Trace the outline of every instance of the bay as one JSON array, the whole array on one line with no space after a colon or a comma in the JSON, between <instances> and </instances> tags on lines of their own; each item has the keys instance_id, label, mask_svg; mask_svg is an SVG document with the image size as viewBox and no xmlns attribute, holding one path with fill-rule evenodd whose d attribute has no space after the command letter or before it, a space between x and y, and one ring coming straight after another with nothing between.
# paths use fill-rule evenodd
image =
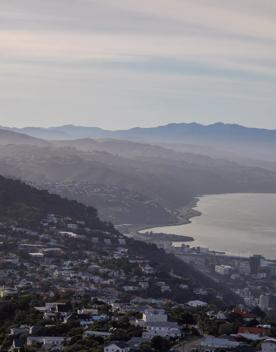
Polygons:
<instances>
[{"instance_id":1,"label":"bay","mask_svg":"<svg viewBox=\"0 0 276 352\"><path fill-rule=\"evenodd\" d=\"M144 230L149 231L191 236L196 240L189 245L207 247L211 250L222 251L232 255L249 256L255 254L260 254L267 258L276 260L276 194L224 194L222 195L214 195L204 196L200 198L195 209L199 211L202 215L192 218L190 224L160 227Z\"/></svg>"}]
</instances>

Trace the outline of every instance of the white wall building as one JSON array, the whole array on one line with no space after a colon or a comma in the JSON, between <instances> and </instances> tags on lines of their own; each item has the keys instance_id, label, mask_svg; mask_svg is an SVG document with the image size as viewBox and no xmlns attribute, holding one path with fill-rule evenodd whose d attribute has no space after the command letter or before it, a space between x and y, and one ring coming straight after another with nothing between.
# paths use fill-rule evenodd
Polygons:
<instances>
[{"instance_id":1,"label":"white wall building","mask_svg":"<svg viewBox=\"0 0 276 352\"><path fill-rule=\"evenodd\" d=\"M269 338L271 339L266 339L266 340L262 342L261 347L261 351L264 352L276 352L276 339L275 339Z\"/></svg>"},{"instance_id":2,"label":"white wall building","mask_svg":"<svg viewBox=\"0 0 276 352\"><path fill-rule=\"evenodd\" d=\"M148 322L143 325L143 326L145 330L143 333L143 338L147 339L151 339L156 336L161 336L165 338L174 338L181 337L182 334L180 329L177 323L175 322Z\"/></svg>"},{"instance_id":3,"label":"white wall building","mask_svg":"<svg viewBox=\"0 0 276 352\"><path fill-rule=\"evenodd\" d=\"M62 346L65 341L69 341L70 339L71 338L53 336L49 337L43 336L31 336L27 338L27 346L31 346L36 343L40 343L44 345L51 346Z\"/></svg>"},{"instance_id":4,"label":"white wall building","mask_svg":"<svg viewBox=\"0 0 276 352\"><path fill-rule=\"evenodd\" d=\"M163 309L148 309L144 311L142 319L145 322L167 322L167 315Z\"/></svg>"},{"instance_id":5,"label":"white wall building","mask_svg":"<svg viewBox=\"0 0 276 352\"><path fill-rule=\"evenodd\" d=\"M170 338L170 337L174 338L179 337L182 335L181 329L176 322L169 322L166 312L162 309L146 309L143 314L142 320L136 320L136 324L144 328L143 338L147 339L151 339L156 336L160 336Z\"/></svg>"},{"instance_id":6,"label":"white wall building","mask_svg":"<svg viewBox=\"0 0 276 352\"><path fill-rule=\"evenodd\" d=\"M130 347L126 342L122 341L118 341L116 342L112 342L104 348L104 352L128 352L130 351Z\"/></svg>"}]
</instances>

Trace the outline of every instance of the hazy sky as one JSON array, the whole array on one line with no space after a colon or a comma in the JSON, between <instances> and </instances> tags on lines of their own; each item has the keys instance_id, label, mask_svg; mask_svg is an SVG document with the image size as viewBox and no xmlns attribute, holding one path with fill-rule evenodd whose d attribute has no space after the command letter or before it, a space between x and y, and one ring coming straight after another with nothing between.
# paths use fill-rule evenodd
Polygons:
<instances>
[{"instance_id":1,"label":"hazy sky","mask_svg":"<svg viewBox=\"0 0 276 352\"><path fill-rule=\"evenodd\" d=\"M0 124L12 126L40 125L45 126L73 123L115 129L136 126L151 126L174 122L192 122L212 123L216 121L235 122L252 126L276 128L276 0L0 0Z\"/></svg>"}]
</instances>

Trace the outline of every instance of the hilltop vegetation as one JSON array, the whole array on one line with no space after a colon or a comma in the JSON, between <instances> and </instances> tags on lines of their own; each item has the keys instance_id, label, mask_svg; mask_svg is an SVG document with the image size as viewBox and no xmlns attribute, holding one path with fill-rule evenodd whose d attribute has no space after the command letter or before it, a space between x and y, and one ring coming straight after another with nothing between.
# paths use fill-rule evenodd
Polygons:
<instances>
[{"instance_id":1,"label":"hilltop vegetation","mask_svg":"<svg viewBox=\"0 0 276 352\"><path fill-rule=\"evenodd\" d=\"M58 214L59 216L63 216L75 218L85 221L90 226L97 228L104 228L113 229L115 231L111 225L100 221L96 209L92 207L88 207L76 201L64 199L45 190L39 190L33 187L27 185L20 181L8 179L0 176L0 221L16 222L22 225L32 226L38 223L50 213Z\"/></svg>"}]
</instances>

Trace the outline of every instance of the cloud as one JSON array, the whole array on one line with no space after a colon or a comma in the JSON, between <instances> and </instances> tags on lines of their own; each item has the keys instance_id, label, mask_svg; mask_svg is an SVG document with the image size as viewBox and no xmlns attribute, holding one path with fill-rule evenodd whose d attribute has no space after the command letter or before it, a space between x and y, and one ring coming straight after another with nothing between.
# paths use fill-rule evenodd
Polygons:
<instances>
[{"instance_id":1,"label":"cloud","mask_svg":"<svg viewBox=\"0 0 276 352\"><path fill-rule=\"evenodd\" d=\"M210 66L210 71L215 72L215 67L218 72L229 70L230 73L234 71L248 73L254 75L275 76L276 71L271 62L276 62L276 45L273 49L269 44L261 42L243 41L233 38L226 41L222 38L203 38L199 35L191 35L179 37L146 35L137 34L99 33L81 33L67 32L55 33L42 31L38 32L15 30L17 31L0 31L0 52L2 59L26 62L27 61L42 63L48 62L82 64L88 62L98 64L114 63L114 69L120 63L129 69L131 61L133 69L140 68L151 68L155 71L159 68L163 71L162 67L173 68L177 73L176 67L185 66L196 66L204 71ZM156 60L157 66L152 66ZM178 65L171 65L174 61Z\"/></svg>"},{"instance_id":2,"label":"cloud","mask_svg":"<svg viewBox=\"0 0 276 352\"><path fill-rule=\"evenodd\" d=\"M216 98L221 101L222 96L226 107L236 102L235 111L238 118L242 119L247 107L251 114L256 99L262 104L258 111L262 108L267 112L269 120L273 126L273 110L276 106L272 101L275 96L276 63L276 4L274 0L157 0L119 0L115 2L110 0L2 0L0 4L0 74L6 77L7 71L13 77L9 84L10 92L15 92L14 100L21 101L20 92L17 87L22 87L23 82L28 89L23 92L25 111L29 106L27 102L39 101L38 91L43 94L43 98L53 103L53 108L47 107L45 113L60 115L65 123L69 112L63 107L63 98L58 103L50 84L64 90L64 96L76 100L74 111L87 116L94 113L101 114L101 108L98 103L95 109L89 103L89 95L84 91L89 88L98 97L97 101L110 101L118 107L117 119L122 118L122 125L129 122L131 113L135 115L130 105L139 110L139 104L145 104L149 109L143 112L144 124L152 116L163 118L164 114L158 108L154 110L154 103L168 113L170 109L180 117L181 106L185 116L186 112L185 99L177 101L178 89L186 95L190 85L194 87L193 93L189 93L192 104L188 110L192 117L198 118L196 97L203 102L208 116L217 115L219 111L213 106ZM9 115L9 109L12 99L12 94L5 94L5 79L0 85L0 98L6 107L5 115ZM19 115L27 117L34 114L30 104L30 112L25 114L21 109L11 108L11 117L16 120ZM117 84L101 90L102 84L108 85L108 77L113 78ZM78 90L68 89L65 85L72 81L75 85L77 79ZM207 81L218 88L209 93ZM104 118L108 116L107 110L102 108ZM166 88L166 82L170 82L170 92ZM249 90L246 96L243 91L245 87ZM168 107L164 107L163 101L168 102ZM264 106L269 99L269 108ZM44 82L38 78L44 77ZM134 89L136 82L138 87ZM233 91L233 85L237 90Z\"/></svg>"},{"instance_id":3,"label":"cloud","mask_svg":"<svg viewBox=\"0 0 276 352\"><path fill-rule=\"evenodd\" d=\"M240 1L210 0L173 0L169 1L163 0L159 0L157 5L156 1L152 0L142 0L138 2L129 0L121 0L126 8L141 14L153 16L157 18L168 19L211 30L226 34L230 34L255 38L268 39L275 40L276 30L275 16L276 12L276 5L273 0L267 1L252 1L244 0Z\"/></svg>"}]
</instances>

